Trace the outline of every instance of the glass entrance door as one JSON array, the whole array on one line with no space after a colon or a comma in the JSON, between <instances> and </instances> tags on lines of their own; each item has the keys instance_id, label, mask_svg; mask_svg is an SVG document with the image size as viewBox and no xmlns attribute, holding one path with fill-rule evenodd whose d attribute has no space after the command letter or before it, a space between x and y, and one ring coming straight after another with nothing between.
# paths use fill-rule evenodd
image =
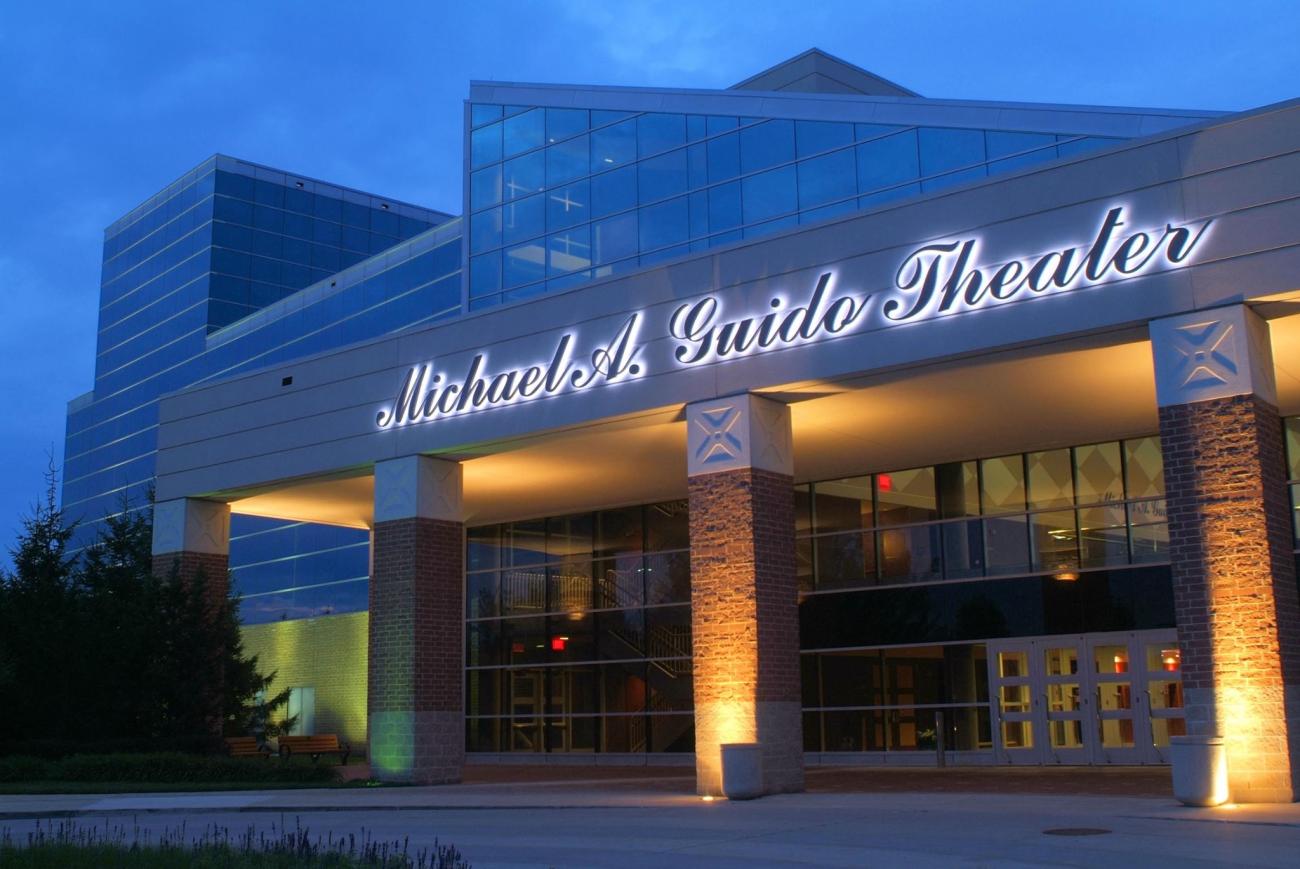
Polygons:
<instances>
[{"instance_id":1,"label":"glass entrance door","mask_svg":"<svg viewBox=\"0 0 1300 869\"><path fill-rule=\"evenodd\" d=\"M1125 764L1168 763L1169 738L1184 732L1179 655L1174 631L1036 638L989 645L990 677L996 722L995 749L999 762L1042 764Z\"/></svg>"}]
</instances>

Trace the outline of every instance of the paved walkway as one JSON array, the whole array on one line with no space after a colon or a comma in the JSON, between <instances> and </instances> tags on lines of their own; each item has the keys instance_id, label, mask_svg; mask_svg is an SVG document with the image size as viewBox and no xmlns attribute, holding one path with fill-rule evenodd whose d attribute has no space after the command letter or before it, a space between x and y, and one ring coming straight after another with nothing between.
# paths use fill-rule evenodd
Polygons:
<instances>
[{"instance_id":1,"label":"paved walkway","mask_svg":"<svg viewBox=\"0 0 1300 869\"><path fill-rule=\"evenodd\" d=\"M532 769L530 781L508 780L506 772L479 775L477 783L437 788L376 788L183 794L0 796L0 824L21 835L43 817L72 816L86 824L140 826L154 833L182 825L194 832L215 824L236 831L302 825L318 836L367 832L377 840L409 838L414 847L451 841L478 867L606 866L621 869L664 866L903 866L1295 866L1300 864L1300 805L1199 809L1182 808L1167 796L1011 794L998 790L1024 781L1003 771L888 771L888 781L900 786L905 772L929 792L843 792L819 786L819 780L845 786L846 774L883 771L812 770L809 794L773 796L748 803L706 802L690 793L690 777L679 770L646 768L613 772L587 768L544 773ZM953 772L972 777L981 792L951 791L964 780Z\"/></svg>"}]
</instances>

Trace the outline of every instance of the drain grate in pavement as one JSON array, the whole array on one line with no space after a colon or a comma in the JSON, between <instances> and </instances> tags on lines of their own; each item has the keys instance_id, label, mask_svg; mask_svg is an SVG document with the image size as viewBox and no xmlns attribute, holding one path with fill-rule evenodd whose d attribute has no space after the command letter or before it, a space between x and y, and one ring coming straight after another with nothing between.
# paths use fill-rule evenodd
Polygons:
<instances>
[{"instance_id":1,"label":"drain grate in pavement","mask_svg":"<svg viewBox=\"0 0 1300 869\"><path fill-rule=\"evenodd\" d=\"M1111 833L1111 830L1102 828L1070 827L1063 828L1051 828L1043 831L1044 835L1062 836L1071 837L1102 835Z\"/></svg>"}]
</instances>

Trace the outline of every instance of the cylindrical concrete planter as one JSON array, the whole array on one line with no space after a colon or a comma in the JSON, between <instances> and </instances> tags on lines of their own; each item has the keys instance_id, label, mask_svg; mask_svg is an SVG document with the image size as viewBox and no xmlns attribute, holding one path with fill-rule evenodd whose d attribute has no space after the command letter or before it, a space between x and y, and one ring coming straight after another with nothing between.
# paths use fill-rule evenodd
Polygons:
<instances>
[{"instance_id":1,"label":"cylindrical concrete planter","mask_svg":"<svg viewBox=\"0 0 1300 869\"><path fill-rule=\"evenodd\" d=\"M1218 736L1187 735L1171 737L1171 758L1174 796L1183 803L1190 806L1217 806L1227 802L1230 796L1228 781L1225 740Z\"/></svg>"},{"instance_id":2,"label":"cylindrical concrete planter","mask_svg":"<svg viewBox=\"0 0 1300 869\"><path fill-rule=\"evenodd\" d=\"M762 795L762 759L760 745L752 743L722 744L721 749L723 795L730 800L744 800L753 799Z\"/></svg>"}]
</instances>

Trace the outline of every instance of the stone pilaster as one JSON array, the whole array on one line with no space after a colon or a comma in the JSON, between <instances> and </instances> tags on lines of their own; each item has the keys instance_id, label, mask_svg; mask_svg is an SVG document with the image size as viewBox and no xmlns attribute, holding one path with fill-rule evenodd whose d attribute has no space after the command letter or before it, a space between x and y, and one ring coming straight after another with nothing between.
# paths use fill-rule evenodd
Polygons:
<instances>
[{"instance_id":1,"label":"stone pilaster","mask_svg":"<svg viewBox=\"0 0 1300 869\"><path fill-rule=\"evenodd\" d=\"M1300 730L1300 603L1297 598L1282 437L1267 324L1242 305L1181 316L1151 323L1170 531L1170 551L1189 733L1225 737L1231 798L1240 802L1288 802L1295 799Z\"/></svg>"},{"instance_id":2,"label":"stone pilaster","mask_svg":"<svg viewBox=\"0 0 1300 869\"><path fill-rule=\"evenodd\" d=\"M174 574L181 583L189 583L202 574L206 600L212 608L224 601L229 593L229 548L230 508L225 503L193 499L178 499L156 503L153 513L152 572L156 576L169 580ZM206 708L210 709L209 724L212 733L219 736L222 730L223 670L215 660L211 672L195 675L196 690L204 691Z\"/></svg>"},{"instance_id":3,"label":"stone pilaster","mask_svg":"<svg viewBox=\"0 0 1300 869\"><path fill-rule=\"evenodd\" d=\"M372 568L369 592L368 675L368 733L371 770L376 779L430 784L460 781L464 760L465 731L463 696L463 567L464 533L461 508L462 480L460 464L412 455L375 465L375 519L372 537Z\"/></svg>"},{"instance_id":4,"label":"stone pilaster","mask_svg":"<svg viewBox=\"0 0 1300 869\"><path fill-rule=\"evenodd\" d=\"M764 793L799 791L804 787L790 415L786 406L749 394L690 405L687 409L696 759L698 792L711 795L722 794L721 745L754 742L761 745Z\"/></svg>"}]
</instances>

